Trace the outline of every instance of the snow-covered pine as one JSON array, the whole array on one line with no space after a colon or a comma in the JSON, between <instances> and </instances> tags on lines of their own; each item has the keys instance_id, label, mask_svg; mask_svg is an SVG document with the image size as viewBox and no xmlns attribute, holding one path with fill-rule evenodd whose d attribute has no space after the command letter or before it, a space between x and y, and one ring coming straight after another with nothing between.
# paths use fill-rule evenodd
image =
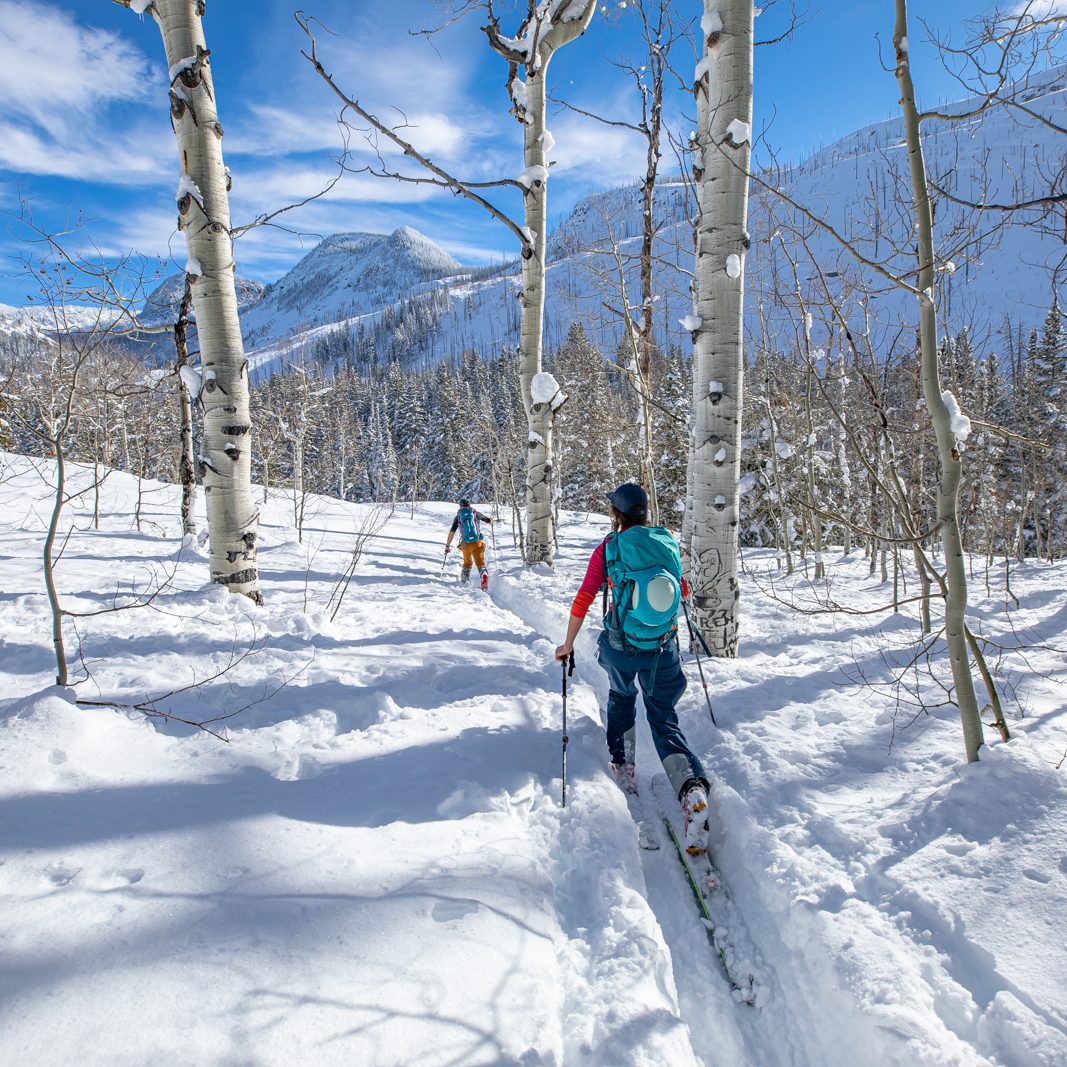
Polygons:
<instances>
[{"instance_id":1,"label":"snow-covered pine","mask_svg":"<svg viewBox=\"0 0 1067 1067\"><path fill-rule=\"evenodd\" d=\"M201 19L202 5L195 0L155 0L147 9L159 25L171 78L171 119L181 162L178 208L188 250L187 274L194 279L192 289L204 377L204 449L209 460L202 468L210 537L211 578L231 591L261 602L256 557L258 514L251 492L251 423L248 398L248 379L237 306L233 244L230 231L227 175L221 148L222 130Z\"/></svg>"},{"instance_id":2,"label":"snow-covered pine","mask_svg":"<svg viewBox=\"0 0 1067 1067\"><path fill-rule=\"evenodd\" d=\"M744 287L741 265L747 241L749 141L737 144L729 134L730 122L741 121L751 126L752 94L753 3L749 0L704 0L704 21L711 32L704 32L703 63L709 76L697 78L698 131L694 169L699 201L695 265L695 312L704 325L695 333L691 451L687 524L693 620L715 655L736 656L738 648L739 596L737 562L740 509L739 495L743 368L742 342ZM727 451L727 462L714 462L722 447ZM736 262L736 272L722 265ZM711 391L711 381L722 387Z\"/></svg>"}]
</instances>

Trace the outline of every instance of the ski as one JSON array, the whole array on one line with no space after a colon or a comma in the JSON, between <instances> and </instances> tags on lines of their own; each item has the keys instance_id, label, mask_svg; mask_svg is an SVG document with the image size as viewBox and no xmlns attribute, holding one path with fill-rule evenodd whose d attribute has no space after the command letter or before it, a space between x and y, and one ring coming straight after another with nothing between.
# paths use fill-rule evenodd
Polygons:
<instances>
[{"instance_id":1,"label":"ski","mask_svg":"<svg viewBox=\"0 0 1067 1067\"><path fill-rule=\"evenodd\" d=\"M664 815L662 820L684 871L690 889L697 904L709 943L714 951L722 972L738 999L743 1003L755 1004L754 978L751 974L738 977L733 972L724 947L717 936L715 923L708 909L704 893L711 894L718 886L718 881L708 860L708 873L703 877L704 885L700 884L692 866L697 860L706 861L706 857L691 857L684 850L668 817Z\"/></svg>"},{"instance_id":2,"label":"ski","mask_svg":"<svg viewBox=\"0 0 1067 1067\"><path fill-rule=\"evenodd\" d=\"M691 855L684 848L677 829L661 805L661 819L684 873L687 884L697 906L700 919L720 969L729 984L736 1001L756 1006L758 991L755 975L743 960L756 954L742 933L735 907L709 854ZM655 783L660 801L664 800L664 787L669 788L665 781Z\"/></svg>"}]
</instances>

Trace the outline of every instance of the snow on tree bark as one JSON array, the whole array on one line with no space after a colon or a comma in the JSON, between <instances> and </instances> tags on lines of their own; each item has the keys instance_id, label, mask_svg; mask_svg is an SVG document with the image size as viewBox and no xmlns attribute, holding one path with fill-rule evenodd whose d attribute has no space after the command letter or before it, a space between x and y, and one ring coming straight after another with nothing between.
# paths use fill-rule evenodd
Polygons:
<instances>
[{"instance_id":1,"label":"snow on tree bark","mask_svg":"<svg viewBox=\"0 0 1067 1067\"><path fill-rule=\"evenodd\" d=\"M920 360L923 397L935 431L941 468L937 497L938 531L943 543L946 574L945 634L955 691L955 700L960 710L967 759L975 762L985 739L970 666L970 653L966 635L967 581L958 514L958 503L961 474L961 454L953 420L941 388L934 295L935 275L933 215L907 44L907 0L896 0L894 43L896 54L896 76L900 92L914 205L918 270L918 300L920 327Z\"/></svg>"},{"instance_id":2,"label":"snow on tree bark","mask_svg":"<svg viewBox=\"0 0 1067 1067\"><path fill-rule=\"evenodd\" d=\"M737 561L740 503L739 494L743 369L742 318L744 295L744 259L749 243L747 223L752 96L753 0L704 0L704 55L696 67L695 86L698 115L694 168L699 200L694 288L695 314L701 323L694 333L693 381L688 516L690 582L694 620L715 656L734 657L738 650L739 604Z\"/></svg>"},{"instance_id":3,"label":"snow on tree bark","mask_svg":"<svg viewBox=\"0 0 1067 1067\"><path fill-rule=\"evenodd\" d=\"M202 22L205 0L155 0L142 10L152 15L160 29L171 79L170 96L171 121L178 147L181 174L177 197L180 229L185 233L204 380L204 435L200 471L204 487L209 531L211 579L260 603L257 557L258 513L251 490L251 429L247 367L239 323L228 197L230 179L222 158L222 132ZM129 8L131 0L114 0Z\"/></svg>"}]
</instances>

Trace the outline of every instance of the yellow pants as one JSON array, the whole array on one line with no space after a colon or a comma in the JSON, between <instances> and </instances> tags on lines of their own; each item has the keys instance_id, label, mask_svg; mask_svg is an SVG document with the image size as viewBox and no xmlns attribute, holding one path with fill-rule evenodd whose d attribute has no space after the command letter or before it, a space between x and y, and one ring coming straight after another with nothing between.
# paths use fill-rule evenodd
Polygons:
<instances>
[{"instance_id":1,"label":"yellow pants","mask_svg":"<svg viewBox=\"0 0 1067 1067\"><path fill-rule=\"evenodd\" d=\"M460 543L459 547L462 553L464 569L469 572L472 565L476 565L480 572L485 570L485 545L482 540L472 543Z\"/></svg>"}]
</instances>

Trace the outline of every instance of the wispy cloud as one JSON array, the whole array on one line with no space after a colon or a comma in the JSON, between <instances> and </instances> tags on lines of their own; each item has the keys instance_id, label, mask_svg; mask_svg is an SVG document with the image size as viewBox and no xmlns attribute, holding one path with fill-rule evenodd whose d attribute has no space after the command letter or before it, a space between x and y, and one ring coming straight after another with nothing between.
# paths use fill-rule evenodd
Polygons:
<instances>
[{"instance_id":1,"label":"wispy cloud","mask_svg":"<svg viewBox=\"0 0 1067 1067\"><path fill-rule=\"evenodd\" d=\"M108 102L141 100L150 95L154 79L153 65L141 51L111 31L77 24L67 9L29 0L0 0L0 21L5 31L0 36L0 91L8 116L27 119L55 134L65 131L70 122L91 114Z\"/></svg>"},{"instance_id":2,"label":"wispy cloud","mask_svg":"<svg viewBox=\"0 0 1067 1067\"><path fill-rule=\"evenodd\" d=\"M1013 10L1013 14L1017 15L1025 13L1036 19L1067 17L1067 0L1025 0L1016 4Z\"/></svg>"},{"instance_id":3,"label":"wispy cloud","mask_svg":"<svg viewBox=\"0 0 1067 1067\"><path fill-rule=\"evenodd\" d=\"M78 23L66 9L30 0L0 0L0 97L5 101L0 126L0 167L21 174L47 175L124 186L149 183L167 172L161 164L165 142L163 123L153 126L136 117L119 129L114 126L112 110L115 106L143 103L160 96L162 73L139 49L113 32Z\"/></svg>"}]
</instances>

